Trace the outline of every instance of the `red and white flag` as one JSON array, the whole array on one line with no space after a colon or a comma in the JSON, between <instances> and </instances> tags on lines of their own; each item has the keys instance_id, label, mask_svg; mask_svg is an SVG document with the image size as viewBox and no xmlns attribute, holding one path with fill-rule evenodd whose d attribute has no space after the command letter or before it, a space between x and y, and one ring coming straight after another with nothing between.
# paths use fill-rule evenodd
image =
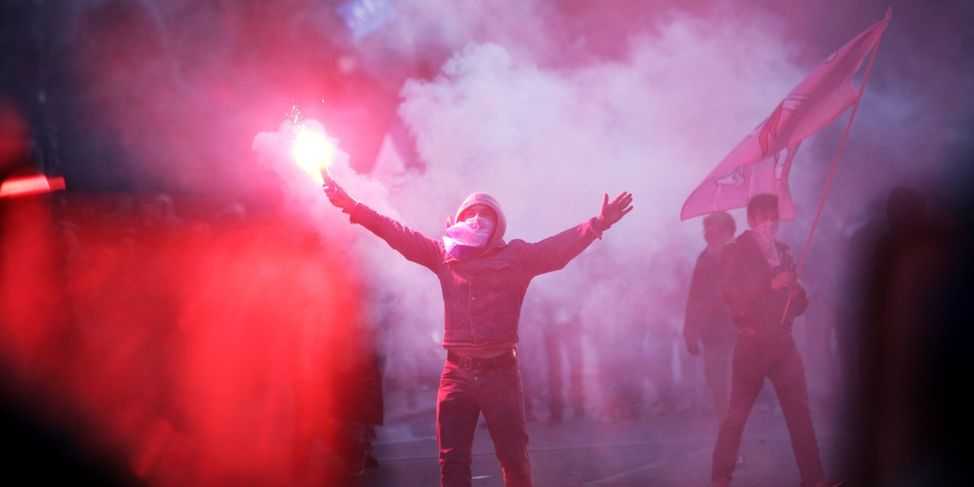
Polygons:
<instances>
[{"instance_id":1,"label":"red and white flag","mask_svg":"<svg viewBox=\"0 0 974 487\"><path fill-rule=\"evenodd\" d=\"M858 102L863 89L854 83L855 76L861 69L867 56L875 50L891 18L889 9L883 18L833 53L792 90L767 118L738 144L707 176L686 200L681 211L681 221L712 212L744 207L752 196L762 193L773 193L779 196L779 210L781 218L794 218L794 207L788 185L788 177L793 159L802 141L835 120L841 113ZM785 148L788 156L781 157Z\"/></svg>"}]
</instances>

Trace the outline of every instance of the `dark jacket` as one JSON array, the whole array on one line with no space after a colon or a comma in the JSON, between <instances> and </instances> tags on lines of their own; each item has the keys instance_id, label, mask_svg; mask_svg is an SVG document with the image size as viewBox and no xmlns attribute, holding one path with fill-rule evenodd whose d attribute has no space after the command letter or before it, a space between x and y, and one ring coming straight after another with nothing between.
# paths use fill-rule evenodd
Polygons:
<instances>
[{"instance_id":1,"label":"dark jacket","mask_svg":"<svg viewBox=\"0 0 974 487\"><path fill-rule=\"evenodd\" d=\"M729 244L722 256L722 294L737 328L744 335L772 333L779 331L789 331L794 318L804 313L808 304L807 296L803 288L799 287L788 308L788 317L781 323L788 297L788 290L774 290L771 286L772 279L777 272L795 269L794 261L786 245L780 242L776 242L782 263L774 269L770 266L751 231L746 231Z\"/></svg>"},{"instance_id":2,"label":"dark jacket","mask_svg":"<svg viewBox=\"0 0 974 487\"><path fill-rule=\"evenodd\" d=\"M686 307L684 327L684 335L688 343L716 344L733 342L735 335L734 327L729 310L721 294L721 263L720 258L705 250L698 256L691 279Z\"/></svg>"},{"instance_id":3,"label":"dark jacket","mask_svg":"<svg viewBox=\"0 0 974 487\"><path fill-rule=\"evenodd\" d=\"M435 273L440 282L444 300L445 318L444 347L451 349L490 349L513 348L518 340L518 323L522 302L531 279L538 275L561 269L596 239L601 237L602 232L595 218L537 243L516 240L490 248L485 254L461 260L447 260L443 244L378 213L359 203L351 212L351 221L362 225L381 238L410 261L423 265Z\"/></svg>"}]
</instances>

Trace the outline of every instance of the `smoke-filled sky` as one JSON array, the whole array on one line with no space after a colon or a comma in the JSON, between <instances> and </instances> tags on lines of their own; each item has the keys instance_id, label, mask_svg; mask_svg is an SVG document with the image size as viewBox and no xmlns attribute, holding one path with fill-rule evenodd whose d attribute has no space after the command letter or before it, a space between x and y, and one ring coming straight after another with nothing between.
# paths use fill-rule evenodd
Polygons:
<instances>
[{"instance_id":1,"label":"smoke-filled sky","mask_svg":"<svg viewBox=\"0 0 974 487\"><path fill-rule=\"evenodd\" d=\"M593 324L633 321L648 315L670 330L679 325L687 267L702 246L698 221L679 222L679 208L691 189L747 133L760 122L796 83L825 57L882 16L886 5L810 7L801 2L783 9L778 3L701 2L679 8L664 2L623 2L595 7L577 2L512 2L504 8L477 2L395 1L395 17L357 46L361 69L379 76L397 71L388 64L398 59L434 59L436 68L420 77L406 77L394 109L414 139L426 172L411 171L377 182L349 174L341 180L353 196L436 238L462 197L475 190L497 195L508 215L508 238L540 239L597 214L602 193L634 192L636 211L566 271L539 279L531 297L554 297ZM815 246L828 256L868 216L875 200L896 183L923 185L945 178L946 157L969 114L962 95L971 80L959 58L964 17L908 5L894 5L893 20L880 49L876 71L867 92ZM363 256L400 304L397 311L414 317L437 334L441 305L432 279L360 230L366 251ZM802 147L792 179L799 217L783 234L796 248L804 237L845 117ZM312 188L301 205L335 216ZM395 173L398 162L386 151L378 160L384 174ZM834 257L821 266L839 268Z\"/></svg>"},{"instance_id":2,"label":"smoke-filled sky","mask_svg":"<svg viewBox=\"0 0 974 487\"><path fill-rule=\"evenodd\" d=\"M48 104L38 111L58 125L58 167L85 186L157 187L201 192L219 189L239 197L253 192L257 177L248 171L250 140L257 131L274 129L292 102L316 109L364 169L372 166L376 134L384 134L397 112L403 114L428 92L402 82L418 78L447 86L440 77L447 65L459 71L445 78L486 106L488 87L519 82L536 72L537 84L504 91L496 106L498 121L509 120L516 99L534 100L533 88L555 90L539 100L545 107L521 108L523 115L553 116L560 96L587 108L590 127L611 127L614 134L680 132L664 144L689 172L674 174L674 183L703 174L746 131L758 123L797 80L826 55L883 15L887 2L648 1L588 2L404 0L385 2L393 7L387 21L355 41L336 12L339 1L223 2L90 0L37 10L31 22L19 22L19 28L51 32L36 44L49 62L39 67L33 54L7 71L21 80L38 79ZM857 128L850 161L870 157L892 179L914 166L935 164L942 149L958 137L953 131L970 116L965 99L972 82L964 56L971 8L959 1L930 6L915 2L893 2L894 20L887 34ZM489 75L502 75L499 61L487 67L489 51L509 56L514 78L490 82ZM409 123L429 159L430 142L413 115ZM485 120L456 109L464 128L483 127ZM11 27L12 46L21 47L37 35L20 35ZM829 153L805 146L808 153L821 160ZM485 144L495 140L492 130L480 130ZM608 142L599 148L600 159L610 159ZM847 173L873 176L875 170ZM635 152L635 146L611 149Z\"/></svg>"},{"instance_id":3,"label":"smoke-filled sky","mask_svg":"<svg viewBox=\"0 0 974 487\"><path fill-rule=\"evenodd\" d=\"M678 222L678 208L693 187L814 65L885 13L884 2L591 2L394 0L385 21L356 39L336 12L342 2L178 2L90 0L57 10L39 24L58 29L44 45L64 66L47 70L48 110L61 123L58 166L77 186L154 188L220 195L258 205L271 199L312 215L327 233L345 232L370 250L362 257L409 312L439 326L439 302L433 281L362 231L347 229L339 214L283 161L251 150L255 133L275 131L292 103L297 103L338 138L358 171L378 165L387 177L377 180L355 174L345 163L334 168L352 195L435 237L464 195L480 189L497 195L508 214L510 238L539 239L597 214L603 192L633 191L637 210L565 273L540 279L538 295L580 296L583 309L592 270L615 269L598 280L643 304L646 292L662 297L679 283L654 277L679 273L702 246L698 221ZM945 154L965 136L958 130L971 114L966 100L972 80L962 57L970 9L962 1L935 6L893 2L893 21L886 34L823 225L821 247L863 220L873 201L894 183L943 179ZM839 122L804 145L791 179L800 216L784 235L797 246L807 227L837 138ZM398 125L412 137L424 170L400 174L388 145L379 151L383 135ZM612 306L591 313L642 314L638 306ZM57 86L57 80L74 80L70 88ZM680 312L673 304L661 316Z\"/></svg>"}]
</instances>

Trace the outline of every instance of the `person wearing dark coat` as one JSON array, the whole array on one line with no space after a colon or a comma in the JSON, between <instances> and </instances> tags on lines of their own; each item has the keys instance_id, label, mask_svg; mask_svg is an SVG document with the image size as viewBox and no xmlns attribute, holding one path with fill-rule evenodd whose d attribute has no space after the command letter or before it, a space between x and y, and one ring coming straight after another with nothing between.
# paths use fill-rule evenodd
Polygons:
<instances>
[{"instance_id":1,"label":"person wearing dark coat","mask_svg":"<svg viewBox=\"0 0 974 487\"><path fill-rule=\"evenodd\" d=\"M738 453L745 424L767 377L773 385L790 433L792 446L804 487L820 487L835 485L826 482L809 407L808 392L803 363L792 336L792 321L804 313L808 305L807 294L797 279L795 263L786 245L776 239L779 218L777 195L761 194L750 199L747 208L747 218L750 229L739 236L724 251L721 261L721 291L738 332L732 360L731 394L727 414L722 422L713 454L712 477L714 486L725 487L729 485L738 457Z\"/></svg>"},{"instance_id":2,"label":"person wearing dark coat","mask_svg":"<svg viewBox=\"0 0 974 487\"><path fill-rule=\"evenodd\" d=\"M518 327L522 304L529 284L534 277L561 269L631 210L632 194L622 193L611 202L604 196L601 214L563 232L535 243L520 240L504 241L506 220L498 202L486 193L472 193L459 207L453 224L441 240L434 240L376 212L351 198L339 185L329 178L325 182L324 191L331 203L349 215L352 223L360 224L384 240L407 259L427 268L437 276L444 299L445 327L443 345L448 351L440 381L436 410L436 428L442 487L470 487L472 443L479 416L483 412L502 470L506 487L530 487L532 483L527 447L528 437L525 422L524 399L517 359Z\"/></svg>"},{"instance_id":3,"label":"person wearing dark coat","mask_svg":"<svg viewBox=\"0 0 974 487\"><path fill-rule=\"evenodd\" d=\"M688 352L695 356L702 354L706 382L713 399L715 417L722 419L726 413L730 387L730 373L735 335L735 330L729 311L721 296L721 257L726 247L734 238L736 227L733 217L724 212L715 212L703 219L704 236L708 246L698 255L691 279L686 308L683 334Z\"/></svg>"}]
</instances>

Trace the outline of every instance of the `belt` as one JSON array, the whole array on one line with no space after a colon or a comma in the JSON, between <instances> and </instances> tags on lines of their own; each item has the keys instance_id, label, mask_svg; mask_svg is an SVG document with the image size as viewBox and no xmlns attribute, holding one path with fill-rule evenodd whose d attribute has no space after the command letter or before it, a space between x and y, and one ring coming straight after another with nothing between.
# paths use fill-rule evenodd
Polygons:
<instances>
[{"instance_id":1,"label":"belt","mask_svg":"<svg viewBox=\"0 0 974 487\"><path fill-rule=\"evenodd\" d=\"M495 357L485 358L468 357L452 352L447 352L447 361L462 368L486 370L484 369L493 369L507 367L517 365L516 352L512 350Z\"/></svg>"}]
</instances>

